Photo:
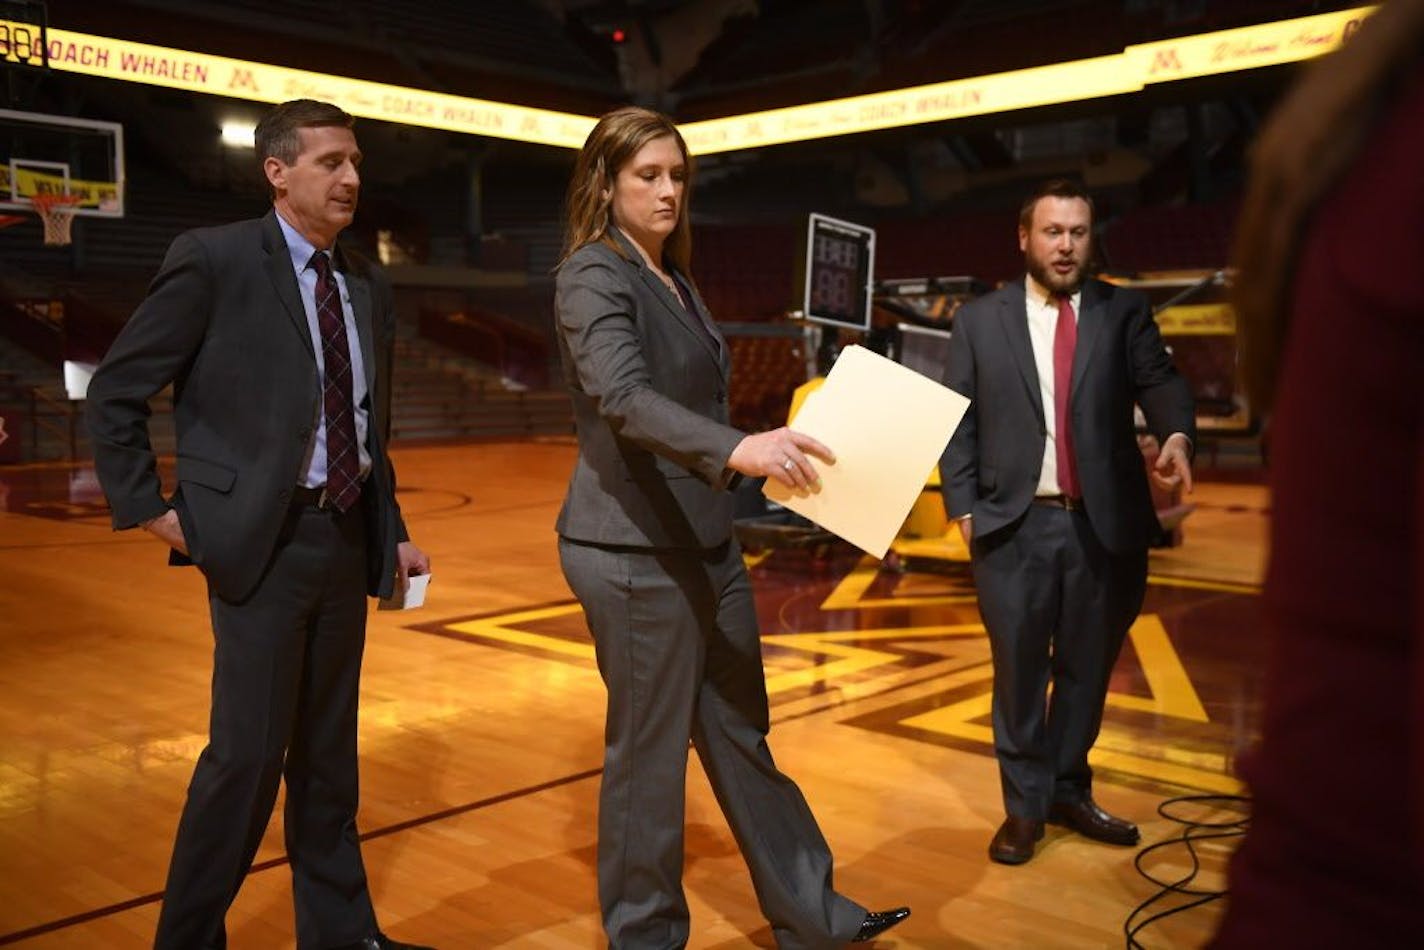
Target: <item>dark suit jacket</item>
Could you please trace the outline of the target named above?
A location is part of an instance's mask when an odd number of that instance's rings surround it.
[[[566,382],[572,393],[580,452],[556,529],[568,539],[602,544],[666,548],[710,548],[727,540],[732,531],[732,503],[725,463],[745,434],[728,425],[729,354],[718,333],[715,343],[639,255],[625,237],[613,231],[625,257],[603,242],[591,243],[576,251],[559,269],[556,286],[557,329]],[[706,316],[705,305],[687,281],[695,306]]]
[[[1117,554],[1145,550],[1160,529],[1151,501],[1143,460],[1135,439],[1134,402],[1141,405],[1150,428],[1161,441],[1178,431],[1195,441],[1194,405],[1188,387],[1170,362],[1145,295],[1091,279],[1082,287],[1071,399],[1075,453],[1087,516],[1103,545]],[[972,513],[975,537],[983,537],[1016,521],[1026,510],[1035,493],[1045,451],[1046,425],[1027,319],[1023,279],[965,305],[955,317],[944,383],[974,401],[940,462],[946,509],[951,518]]]
[[[322,394],[299,285],[274,211],[262,218],[185,232],[174,241],[147,295],[114,342],[88,388],[87,422],[93,440],[97,475],[112,508],[114,528],[128,528],[176,508],[191,556],[222,599],[239,602],[255,587],[273,551],[303,465]],[[369,394],[368,446],[373,465],[363,496],[368,516],[368,590],[374,595],[387,595],[394,583],[396,543],[408,539],[394,495],[394,475],[386,454],[395,317],[390,289],[376,266],[338,248],[336,258],[352,299]],[[177,490],[169,502],[163,499],[148,430],[148,400],[171,382],[174,387]],[[187,562],[174,552],[173,563]]]

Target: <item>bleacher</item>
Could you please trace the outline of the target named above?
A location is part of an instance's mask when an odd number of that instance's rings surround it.
[[[571,401],[565,392],[545,390],[509,390],[497,370],[419,335],[411,328],[404,326],[396,341],[393,399],[392,442],[477,438],[493,438],[538,435],[570,435],[573,430]]]
[[[0,232],[0,301],[33,300],[61,301],[70,319],[42,362],[53,364],[39,395],[22,398],[28,416],[41,414],[46,431],[35,445],[26,442],[25,458],[64,458],[71,454],[67,441],[48,429],[68,429],[70,411],[58,382],[60,358],[97,359],[143,297],[174,236],[189,228],[219,224],[264,213],[268,205],[258,192],[205,189],[149,171],[137,170],[128,183],[126,217],[119,219],[81,218],[74,221],[72,247],[44,247],[39,222],[31,217]],[[480,370],[476,360],[413,338],[414,327],[403,327],[397,358],[395,437],[421,439],[571,432],[571,411],[564,393],[539,391],[549,385],[551,314],[547,281],[534,289],[481,289],[476,293],[491,325],[499,327],[497,352],[507,355]],[[166,402],[156,406],[156,429],[172,431]],[[35,388],[28,380],[10,380],[11,395]],[[527,391],[510,391],[500,381],[501,375],[519,381]],[[82,426],[78,426],[78,455],[87,453]],[[421,296],[419,287],[396,291],[413,299]],[[164,435],[158,448],[171,450],[171,437]],[[451,372],[451,362],[463,359],[467,366]],[[37,398],[39,411],[27,408]]]
[[[43,248],[38,223],[30,220],[0,231],[1,281],[10,295],[72,297],[94,312],[111,314],[115,330],[139,301],[173,237],[183,230],[263,213],[266,199],[253,187],[242,191],[194,186],[136,163],[128,188],[128,217],[118,220],[85,218],[75,222],[75,248]],[[490,240],[487,266],[524,272],[532,282],[521,288],[470,290],[470,310],[498,338],[489,348],[464,351],[466,357],[485,358],[492,378],[511,377],[537,390],[557,384],[548,372],[552,357],[552,300],[547,277],[559,250],[557,168],[520,187],[487,187],[483,218],[502,239]],[[804,236],[803,212],[781,212],[768,200],[763,212],[770,223],[699,223],[694,229],[694,276],[715,320],[737,323],[774,323],[797,305],[797,259]],[[965,272],[992,282],[1017,276],[1022,268],[1013,210],[969,207],[920,216],[890,215],[864,222],[877,227],[877,278],[909,278]],[[400,386],[398,405],[409,400],[413,408],[397,420],[397,438],[435,438],[567,430],[567,403],[562,395],[517,394],[494,382],[480,384],[414,368]],[[1208,205],[1170,205],[1136,208],[1107,223],[1101,239],[1109,261],[1118,270],[1220,266],[1227,258],[1236,208],[1232,201]],[[791,390],[805,379],[805,365],[794,339],[734,338],[733,411],[739,425],[757,429],[783,424]],[[445,193],[403,207],[413,220],[431,217],[430,234],[460,231],[462,224]],[[777,198],[788,207],[808,200],[797,187]],[[408,302],[420,296],[420,288],[398,288]]]
[[[756,432],[772,429],[785,425],[794,389],[806,380],[806,365],[802,342],[797,336],[727,335],[732,363],[729,402],[732,424],[745,431]]]
[[[714,318],[726,322],[754,322],[771,320],[783,316],[790,307],[795,295],[794,278],[798,246],[804,239],[804,230],[789,226],[707,226],[694,229],[693,273],[702,296]]]
[[[1101,239],[1105,256],[1115,270],[1133,272],[1196,268],[1220,268],[1230,259],[1232,239],[1239,207],[1235,199],[1211,204],[1144,207],[1128,212],[1107,227]]]

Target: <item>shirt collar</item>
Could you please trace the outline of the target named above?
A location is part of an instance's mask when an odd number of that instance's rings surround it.
[[[318,250],[312,243],[285,220],[279,211],[276,216],[294,265],[295,270],[299,274],[306,270],[313,256]],[[332,257],[333,270],[336,269],[334,253],[327,251]]]
[[[1026,278],[1025,282],[1027,298],[1030,303],[1038,307],[1056,307],[1055,295],[1036,281],[1030,273]],[[1075,313],[1079,312],[1081,299],[1081,285],[1079,290],[1074,292],[1069,299]]]

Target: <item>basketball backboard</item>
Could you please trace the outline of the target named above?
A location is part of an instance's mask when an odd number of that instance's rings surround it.
[[[0,109],[0,211],[34,211],[30,197],[41,193],[74,195],[80,199],[74,214],[91,217],[123,217],[125,190],[122,124],[49,114]]]

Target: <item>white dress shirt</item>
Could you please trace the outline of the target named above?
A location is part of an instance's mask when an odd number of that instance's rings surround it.
[[[1064,494],[1058,480],[1057,459],[1057,424],[1055,408],[1054,343],[1058,318],[1058,306],[1056,297],[1029,275],[1025,281],[1026,291],[1025,297],[1029,331],[1043,409],[1046,434],[1043,459],[1036,495],[1055,495]],[[1081,292],[1076,292],[1069,298],[1074,313],[1075,325],[1080,311]]]

